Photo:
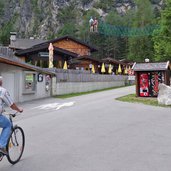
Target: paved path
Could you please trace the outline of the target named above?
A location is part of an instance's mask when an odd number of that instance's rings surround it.
[[[67,99],[56,99],[52,98],[29,102],[23,104],[25,112],[17,118],[16,122],[24,128],[26,136],[26,147],[21,161],[17,165],[12,166],[7,162],[6,157],[0,164],[0,171],[87,171],[171,171],[171,136],[170,132],[171,128],[171,108],[165,108],[149,106],[141,104],[131,103],[116,101],[114,98],[135,92],[135,87],[126,87],[118,89],[80,96]]]

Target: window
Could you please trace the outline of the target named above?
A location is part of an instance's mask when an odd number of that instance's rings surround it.
[[[35,93],[36,89],[36,73],[32,72],[24,72],[24,93],[27,93],[25,94],[30,93]]]

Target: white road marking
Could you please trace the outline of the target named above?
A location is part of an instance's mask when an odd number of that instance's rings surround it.
[[[62,108],[63,107],[69,107],[74,105],[76,103],[74,102],[68,102],[64,103],[55,103],[45,104],[32,108],[35,109],[37,108],[38,109],[53,109],[58,110]]]

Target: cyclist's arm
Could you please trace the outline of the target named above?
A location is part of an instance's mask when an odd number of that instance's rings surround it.
[[[14,110],[15,110],[21,113],[23,112],[23,109],[18,107],[14,102],[10,107]]]
[[[3,97],[3,101],[12,109],[17,111],[21,113],[22,111],[23,113],[23,111],[22,107],[21,110],[13,101],[10,96],[9,92],[7,91],[6,90]]]

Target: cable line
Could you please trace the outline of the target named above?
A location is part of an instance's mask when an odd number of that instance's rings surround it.
[[[143,36],[148,36],[152,35],[154,30],[159,29],[159,25],[148,25],[143,27],[137,28],[122,26],[116,26],[100,21],[98,27],[98,33],[101,34],[108,36],[124,37],[128,37]]]

